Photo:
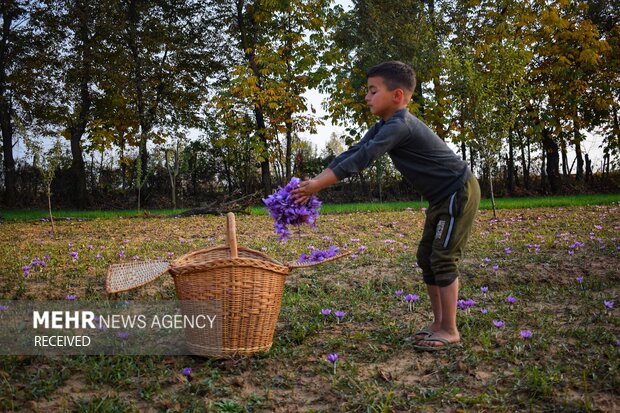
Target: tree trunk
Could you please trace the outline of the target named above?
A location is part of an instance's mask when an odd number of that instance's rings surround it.
[[[541,158],[542,163],[541,168],[541,176],[540,189],[543,194],[546,194],[548,190],[548,177],[546,171],[547,158],[544,144],[541,142],[542,146],[542,150],[543,154]]]
[[[513,195],[515,191],[515,173],[514,156],[513,141],[512,132],[509,132],[508,141],[507,168],[507,188],[510,195]]]
[[[523,141],[523,137],[520,131],[518,133],[520,145],[521,155],[521,159],[523,174],[523,183],[525,188],[529,190],[529,158],[530,157],[526,158],[525,147],[525,142]],[[528,155],[529,153],[529,137],[528,139]]]
[[[90,16],[88,12],[88,6],[79,0],[75,6],[78,10],[79,24],[77,36],[79,40],[80,55],[79,57],[81,66],[80,73],[80,95],[78,100],[77,119],[72,119],[69,127],[72,162],[70,169],[70,175],[73,183],[70,188],[72,201],[74,206],[80,209],[85,208],[88,204],[88,196],[87,192],[85,164],[81,144],[81,139],[86,130],[90,115],[92,101],[89,86],[91,82],[91,39],[89,31]]]
[[[285,181],[288,182],[290,181],[292,174],[292,154],[293,124],[291,119],[292,117],[292,113],[287,114],[286,129],[286,140],[285,169]]]
[[[590,159],[587,153],[585,155],[585,181],[588,182],[591,180],[592,176],[592,164]]]
[[[11,25],[15,16],[10,2],[2,2],[2,13],[3,19],[2,36],[0,40],[0,127],[2,134],[3,160],[4,186],[5,186],[4,199],[4,204],[10,206],[15,205],[17,198],[15,162],[13,154],[13,126],[11,118],[12,110],[10,98],[8,95],[7,80],[8,50],[8,42],[10,35]]]
[[[559,167],[559,148],[556,142],[552,139],[550,131],[545,127],[543,130],[543,136],[542,140],[544,152],[546,157],[546,171],[552,193],[557,193],[560,191],[561,187]]]
[[[577,164],[576,175],[576,180],[578,181],[582,181],[584,177],[584,162],[581,145],[580,142],[580,138],[578,141],[576,138],[575,143],[576,160]]]
[[[489,165],[488,167],[489,173],[490,196],[492,207],[493,215],[494,219],[497,219],[496,208],[496,206],[494,197],[493,176],[492,169]],[[488,161],[487,164],[488,165]]]
[[[568,164],[569,165],[567,153],[566,143],[564,139],[562,139],[561,142],[560,149],[561,147],[562,167],[562,175],[565,177],[569,176],[570,173]]]

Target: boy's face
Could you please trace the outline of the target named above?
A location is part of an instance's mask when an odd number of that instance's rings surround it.
[[[388,120],[393,114],[395,112],[400,109],[398,95],[397,91],[403,92],[399,89],[397,89],[390,91],[387,87],[382,77],[369,77],[367,80],[368,91],[366,95],[365,99],[372,113],[383,118],[384,120]]]

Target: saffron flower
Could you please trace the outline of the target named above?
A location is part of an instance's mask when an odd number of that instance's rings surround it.
[[[583,277],[576,277],[576,281],[580,283],[584,282],[583,281]]]
[[[327,316],[331,314],[331,310],[329,309],[322,309],[321,312],[324,316]]]
[[[332,354],[328,354],[327,356],[327,360],[333,364],[333,373],[335,376],[336,372],[336,369],[337,361],[339,357],[338,353],[334,353]]]
[[[516,303],[517,299],[511,295],[509,295],[506,300],[510,305],[511,303],[511,305]]]
[[[409,294],[404,297],[404,299],[408,304],[410,313],[412,310],[413,312],[413,307],[414,303],[418,301],[419,297],[418,295],[413,294]]]
[[[484,286],[480,288],[481,291],[485,296],[488,291],[488,287],[486,286]]]
[[[487,314],[488,312],[488,310],[484,308],[480,308],[481,313],[483,314]]]
[[[403,294],[403,290],[401,289],[397,290],[396,289],[395,293],[398,297],[399,296]]]
[[[186,367],[182,369],[182,374],[189,379],[190,376],[192,371],[191,367]]]
[[[68,254],[72,257],[73,261],[77,261],[79,258],[78,252],[74,251],[68,252],[70,253]]]
[[[499,329],[504,327],[505,325],[506,324],[502,321],[498,320],[493,320],[492,322],[495,327]]]
[[[308,201],[304,204],[299,204],[292,197],[291,192],[299,186],[300,178],[293,177],[289,183],[283,188],[279,186],[276,192],[263,200],[269,212],[269,215],[275,220],[274,225],[274,229],[279,235],[279,240],[284,243],[291,237],[289,226],[293,225],[298,227],[303,224],[307,224],[312,228],[316,227],[316,219],[317,221],[321,203],[316,196],[312,195]]]
[[[76,298],[77,297],[76,294],[68,294],[66,297],[66,299],[70,301],[74,301]]]
[[[9,307],[4,305],[0,305],[0,312],[2,312],[8,310]]]
[[[338,310],[334,312],[334,314],[337,318],[337,323],[339,324],[340,321],[347,313],[343,311]]]
[[[310,256],[304,253],[300,255],[299,260],[300,263],[314,263],[323,261],[328,258],[334,257],[339,252],[340,248],[335,246],[331,246],[326,250],[322,250],[314,248]]]
[[[129,336],[129,332],[123,331],[117,333],[117,337],[122,340],[127,340]]]
[[[529,339],[532,335],[532,331],[530,330],[521,330],[520,332],[520,336],[525,340]]]
[[[614,305],[614,301],[610,300],[604,300],[604,305],[606,309],[613,309]]]

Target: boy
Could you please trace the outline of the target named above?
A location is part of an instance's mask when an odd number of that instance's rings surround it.
[[[417,253],[418,266],[422,269],[435,321],[415,334],[416,348],[422,350],[440,350],[460,341],[460,336],[456,322],[456,316],[459,286],[457,264],[473,224],[480,200],[480,189],[466,162],[460,159],[446,144],[421,121],[408,112],[407,107],[415,89],[416,82],[414,69],[401,62],[392,61],[382,63],[369,69],[367,75],[368,92],[365,98],[371,112],[381,118],[365,135],[360,141],[335,158],[333,162],[315,178],[302,182],[293,193],[298,203],[305,203],[311,195],[365,168],[387,151],[398,171],[429,201],[423,233]]]

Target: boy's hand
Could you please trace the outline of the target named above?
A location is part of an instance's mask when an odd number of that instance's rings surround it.
[[[300,204],[305,204],[310,198],[314,194],[318,192],[321,188],[318,181],[314,179],[309,179],[311,180],[302,181],[296,189],[292,191],[292,196],[295,201]]]

